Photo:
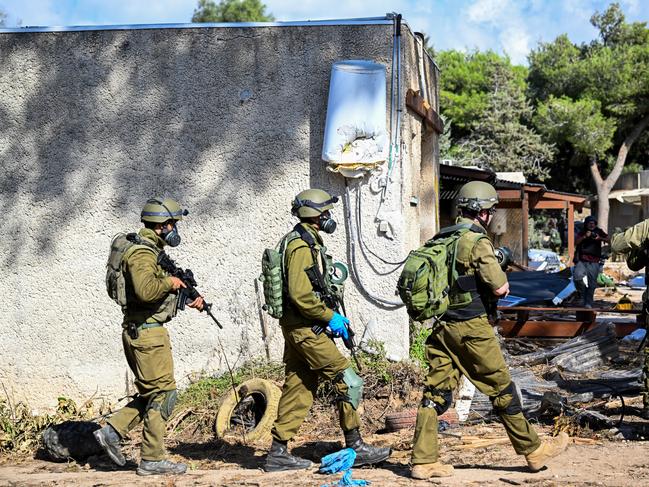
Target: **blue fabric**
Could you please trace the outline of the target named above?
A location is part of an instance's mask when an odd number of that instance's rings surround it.
[[[320,473],[329,474],[338,473],[350,469],[355,461],[356,453],[352,448],[346,448],[325,456],[321,459],[321,463],[319,471]]]
[[[328,484],[324,484],[320,487],[333,487],[356,486],[366,486],[370,484],[369,481],[358,479],[359,480],[352,479],[352,473],[351,469],[356,457],[356,452],[349,447],[344,449],[330,454],[322,458],[319,473],[331,474],[343,472],[343,475],[339,481]]]
[[[348,335],[347,324],[349,324],[349,319],[343,316],[336,312],[334,312],[333,316],[329,322],[328,326],[335,338],[336,337],[343,337],[344,339],[348,339]]]

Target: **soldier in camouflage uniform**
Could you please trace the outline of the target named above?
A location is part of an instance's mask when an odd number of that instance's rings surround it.
[[[349,360],[339,351],[331,337],[347,337],[349,320],[326,305],[321,295],[329,290],[317,290],[310,277],[316,269],[328,283],[329,276],[323,275],[324,266],[323,241],[319,232],[333,233],[337,224],[331,217],[330,211],[339,199],[320,189],[309,189],[299,193],[293,202],[292,213],[300,219],[300,223],[285,237],[286,247],[284,254],[284,286],[286,298],[280,323],[285,342],[284,354],[285,372],[286,376],[278,409],[278,415],[272,430],[273,441],[264,466],[267,472],[309,468],[312,462],[288,454],[287,444],[296,434],[311,407],[321,379],[330,380],[337,394],[337,406],[340,424],[344,434],[346,446],[357,451],[354,466],[375,464],[387,459],[391,449],[375,447],[364,443],[359,432],[361,424],[357,410],[362,394],[362,380],[352,368]],[[325,325],[329,336],[324,333],[316,334],[312,329],[315,324]]]
[[[177,246],[180,242],[177,224],[187,212],[182,210],[177,202],[169,199],[149,199],[141,212],[141,220],[145,226],[139,231],[136,243],[125,251],[121,263],[125,278],[127,304],[123,310],[124,315],[122,341],[127,362],[134,376],[138,393],[134,399],[110,418],[107,425],[94,433],[97,440],[115,463],[122,466],[127,462],[120,449],[120,442],[134,427],[143,422],[141,461],[137,470],[137,475],[180,474],[186,472],[186,465],[165,460],[164,438],[166,429],[166,421],[170,416],[175,404],[177,396],[170,339],[165,325],[177,314],[177,290],[186,286],[179,278],[168,275],[157,263],[157,257],[166,245]],[[201,310],[203,306],[203,298],[199,297],[186,305]]]
[[[507,295],[509,291],[508,279],[496,259],[492,243],[486,233],[498,200],[496,189],[487,183],[474,181],[466,184],[460,189],[457,204],[461,215],[455,223],[471,227],[458,240],[455,256],[456,268],[460,276],[474,276],[475,285],[470,292],[470,298],[467,305],[453,305],[468,301],[463,297],[470,291],[460,289],[456,283],[449,292],[449,309],[432,331],[425,344],[425,356],[429,365],[422,402],[418,410],[412,452],[412,477],[418,479],[452,476],[454,466],[440,463],[437,433],[439,416],[451,406],[453,393],[462,375],[466,376],[479,390],[490,398],[495,411],[499,415],[516,453],[525,456],[530,469],[537,472],[548,460],[564,450],[569,442],[565,433],[542,443],[533,428],[523,415],[519,396],[516,391],[488,315],[493,314],[498,297]]]
[[[649,218],[631,227],[624,232],[615,234],[612,238],[611,243],[611,250],[617,254],[627,254],[626,262],[629,268],[634,271],[639,271],[645,267],[645,282],[647,282],[649,275]],[[644,357],[643,368],[643,409],[639,415],[645,419],[649,419],[649,344],[645,343],[646,345],[643,350]],[[649,316],[649,296],[646,288],[642,296],[643,306],[643,311],[641,316],[646,328]]]

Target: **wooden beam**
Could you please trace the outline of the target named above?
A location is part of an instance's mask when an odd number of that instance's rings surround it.
[[[515,337],[513,336],[523,337],[570,338],[580,335],[596,326],[596,322],[572,321],[526,321],[523,323],[518,323],[514,320],[504,320],[500,319],[498,323],[502,335],[506,337]],[[634,323],[615,323],[617,337],[622,337],[627,335],[637,329],[638,325]]]
[[[426,127],[431,128],[439,134],[442,134],[444,130],[444,125],[442,119],[423,97],[418,92],[408,88],[406,95],[406,106],[412,110],[422,118]]]
[[[497,191],[499,200],[510,200],[521,201],[522,197],[521,196],[521,191],[516,189],[511,189],[507,190],[501,189]]]
[[[558,201],[560,200],[551,201],[543,200],[542,200],[533,205],[531,205],[532,209],[567,209],[569,202],[565,201]]]
[[[528,195],[527,191],[523,191],[522,200],[522,235],[522,263],[524,266],[528,266],[529,231],[528,225],[529,217],[529,204]]]
[[[567,266],[569,267],[573,265],[573,259],[575,247],[574,222],[574,205],[570,204],[567,211],[568,215],[567,227],[568,233],[568,255]]]
[[[522,206],[522,201],[506,200],[504,201],[500,200],[497,206],[498,209],[520,209]]]

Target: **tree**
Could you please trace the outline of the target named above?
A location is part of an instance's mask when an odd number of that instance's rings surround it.
[[[454,126],[450,138],[451,145],[441,156],[463,165],[472,165],[502,171],[523,171],[529,176],[543,179],[547,173],[547,163],[552,159],[552,150],[530,126],[532,115],[532,107],[525,96],[527,70],[520,66],[512,66],[508,58],[500,56],[492,51],[464,53],[452,50],[439,52],[436,58],[442,70],[440,100],[443,117]]]
[[[8,16],[6,12],[0,8],[0,27],[5,26],[6,20]]]
[[[266,14],[266,6],[259,0],[221,0],[218,4],[213,0],[198,0],[198,4],[192,17],[192,22],[266,22],[275,20],[274,16],[270,13]]]
[[[534,125],[543,133],[547,141],[556,144],[559,150],[558,168],[588,168],[598,196],[598,220],[603,229],[608,229],[609,197],[610,191],[622,172],[628,159],[632,162],[641,155],[632,153],[633,146],[641,137],[649,125],[649,30],[644,23],[627,24],[618,4],[612,4],[603,14],[595,13],[590,22],[599,29],[599,40],[579,46],[572,44],[564,34],[551,43],[543,44],[530,54],[529,91],[539,104]],[[561,171],[562,178],[566,179],[566,171]]]

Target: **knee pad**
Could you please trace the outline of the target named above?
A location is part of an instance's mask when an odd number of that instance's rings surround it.
[[[167,421],[170,417],[177,401],[177,391],[175,388],[174,390],[166,391],[160,393],[152,398],[149,404],[148,409],[154,409],[159,411],[163,420]]]
[[[453,399],[451,390],[444,390],[427,388],[424,392],[425,396],[422,400],[421,405],[423,407],[435,409],[438,416],[441,415],[450,408]],[[427,395],[431,397],[426,397]]]
[[[512,380],[506,388],[501,391],[498,395],[490,397],[495,413],[502,414],[514,415],[522,412],[522,406],[520,394]],[[510,394],[513,398],[507,402],[503,397]]]
[[[350,366],[336,377],[336,382],[343,382],[347,387],[347,393],[338,399],[350,403],[355,410],[358,408],[362,396],[363,386],[363,381]]]

